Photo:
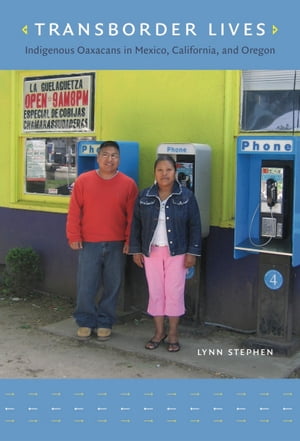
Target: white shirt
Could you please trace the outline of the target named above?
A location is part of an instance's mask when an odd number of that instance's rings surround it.
[[[161,246],[168,246],[168,240],[166,226],[166,219],[165,208],[167,201],[167,199],[163,201],[160,201],[160,207],[158,223],[151,242],[152,245]]]

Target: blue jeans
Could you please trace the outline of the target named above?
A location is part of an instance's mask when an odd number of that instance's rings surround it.
[[[74,317],[78,326],[82,327],[97,328],[111,328],[116,320],[116,309],[118,297],[122,282],[125,259],[123,252],[123,241],[116,241],[114,242],[84,242],[83,247],[79,252],[77,283],[77,304],[74,313]],[[97,299],[100,287],[102,287],[102,292],[99,301]]]

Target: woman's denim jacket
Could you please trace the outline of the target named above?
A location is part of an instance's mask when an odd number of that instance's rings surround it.
[[[172,192],[168,199],[165,207],[166,217],[166,228],[170,253],[173,256],[187,253],[198,256],[201,256],[201,225],[199,209],[196,199],[192,191],[182,186],[175,180]],[[129,254],[141,253],[149,257],[152,239],[158,222],[160,207],[160,200],[158,194],[158,187],[155,183],[154,185],[141,191],[136,201],[135,206],[131,229]]]

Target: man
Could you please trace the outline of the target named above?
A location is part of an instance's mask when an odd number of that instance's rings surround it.
[[[97,161],[99,168],[82,174],[78,177],[73,188],[67,219],[67,237],[71,248],[79,251],[77,283],[77,302],[74,317],[78,326],[77,337],[84,339],[89,338],[95,329],[99,340],[107,340],[111,335],[113,325],[116,319],[116,308],[118,296],[121,287],[125,255],[128,251],[129,234],[133,211],[134,203],[138,193],[137,186],[133,179],[127,176],[118,170],[120,159],[119,145],[114,141],[105,141],[100,145],[97,155]],[[98,302],[97,297],[100,287],[102,287],[102,294]]]

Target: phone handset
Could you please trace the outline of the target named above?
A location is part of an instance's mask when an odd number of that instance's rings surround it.
[[[273,207],[277,202],[278,195],[277,190],[277,181],[271,178],[268,178],[266,182],[266,189],[267,203],[269,207]]]

